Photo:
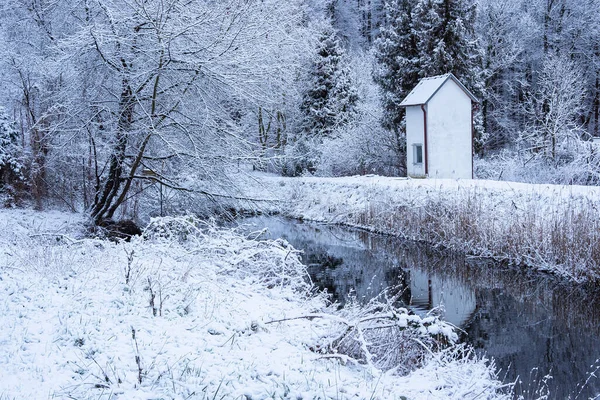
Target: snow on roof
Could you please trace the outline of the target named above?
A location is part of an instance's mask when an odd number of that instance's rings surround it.
[[[400,104],[401,107],[426,104],[438,91],[448,79],[452,79],[471,99],[472,101],[478,103],[479,101],[452,73],[422,79]]]

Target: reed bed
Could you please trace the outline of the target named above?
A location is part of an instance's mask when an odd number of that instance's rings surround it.
[[[352,183],[343,180],[336,184],[333,180],[306,179],[294,184],[287,212],[293,216],[349,225],[461,251],[469,255],[493,258],[521,266],[555,273],[577,282],[600,283],[600,200],[588,195],[573,194],[566,189],[560,193],[535,190],[505,190],[477,185],[439,186],[412,184],[391,184],[387,181]]]

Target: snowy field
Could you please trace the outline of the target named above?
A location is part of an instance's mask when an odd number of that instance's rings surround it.
[[[266,211],[277,211],[293,217],[355,226],[416,240],[421,240],[465,252],[474,256],[489,257],[556,273],[578,282],[600,280],[600,187],[531,184],[482,180],[418,179],[359,176],[344,178],[284,178],[264,175],[259,178],[266,189],[255,196],[279,201],[261,203]]]
[[[398,374],[399,369],[381,368],[381,357],[367,336],[356,352],[359,356],[312,351],[350,329],[357,338],[373,327],[359,324],[368,321],[363,310],[328,308],[324,297],[313,292],[296,252],[283,241],[250,241],[234,231],[207,226],[200,231],[180,219],[175,225],[156,221],[148,238],[118,243],[83,238],[81,215],[19,210],[0,210],[0,379],[0,399],[245,399],[493,399],[509,397],[496,392],[500,386],[491,367],[484,360],[457,357],[461,351],[456,345],[439,352],[426,352],[420,367],[407,374]],[[397,327],[415,322],[415,334],[406,339],[418,344],[435,332],[454,338],[451,329],[440,321],[417,320],[400,312],[392,323]]]

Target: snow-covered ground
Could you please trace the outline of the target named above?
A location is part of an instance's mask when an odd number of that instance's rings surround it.
[[[316,177],[286,178],[263,175],[257,178],[262,184],[261,192],[255,192],[255,184],[248,191],[248,196],[275,201],[260,203],[266,211],[277,211],[294,217],[355,226],[444,246],[478,256],[498,258],[542,270],[550,270],[575,281],[600,280],[600,187],[516,183],[512,182],[483,180],[415,179],[372,176],[360,176],[341,178],[320,178]]]
[[[507,398],[496,390],[500,386],[491,367],[482,359],[457,357],[454,349],[429,355],[423,367],[405,376],[383,371],[370,365],[347,363],[310,350],[340,328],[336,321],[344,316],[327,306],[323,296],[312,293],[304,278],[305,271],[296,254],[284,241],[250,241],[233,231],[208,227],[201,232],[191,230],[166,238],[156,237],[124,243],[118,243],[82,238],[82,221],[80,215],[0,209],[0,400],[61,398],[86,399],[370,399]],[[293,318],[311,313],[331,318]]]

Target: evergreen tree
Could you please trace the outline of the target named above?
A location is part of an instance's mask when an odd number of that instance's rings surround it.
[[[479,58],[479,49],[474,35],[475,7],[471,0],[420,0],[416,2],[409,0],[386,0],[386,22],[375,45],[375,51],[378,64],[375,70],[375,81],[381,86],[383,106],[385,111],[382,123],[385,128],[395,133],[399,154],[403,157],[405,152],[403,119],[405,111],[398,105],[416,85],[421,78],[439,75],[451,72],[469,88],[477,97],[483,94],[483,84]],[[479,116],[476,121],[478,137],[482,136],[482,127]]]
[[[476,5],[473,0],[419,0],[415,8],[413,18],[413,29],[416,36],[420,53],[419,57],[420,77],[426,77],[452,73],[471,91],[481,100],[484,96],[484,78],[481,66],[481,53],[475,34]],[[475,139],[474,147],[478,153],[482,153],[485,136],[481,112],[477,112],[474,119]]]
[[[380,86],[384,111],[382,123],[383,127],[395,133],[398,137],[403,131],[401,126],[404,115],[404,109],[398,106],[404,98],[418,82],[420,77],[419,54],[417,40],[412,27],[412,20],[413,2],[409,0],[386,0],[385,5],[385,23],[381,29],[380,35],[375,43],[375,57],[377,64],[374,70],[374,80]]]
[[[304,133],[310,136],[324,137],[330,136],[335,129],[344,125],[351,121],[356,114],[356,106],[358,99],[358,92],[350,77],[350,72],[345,52],[338,39],[335,32],[331,27],[326,27],[320,35],[315,58],[312,63],[309,74],[308,87],[303,96],[301,110],[304,116],[303,127]]]
[[[481,70],[479,66],[479,58],[480,54],[474,31],[476,9],[471,0],[419,0],[413,11],[413,32],[416,37],[419,54],[418,64],[421,78],[444,74],[451,72],[471,90],[475,92],[481,93],[483,85],[481,79]]]
[[[14,122],[10,120],[4,108],[0,107],[0,192],[4,192],[8,194],[10,198],[14,199],[16,192],[25,183],[25,171],[22,154],[22,149],[19,145],[18,140],[18,134]]]

